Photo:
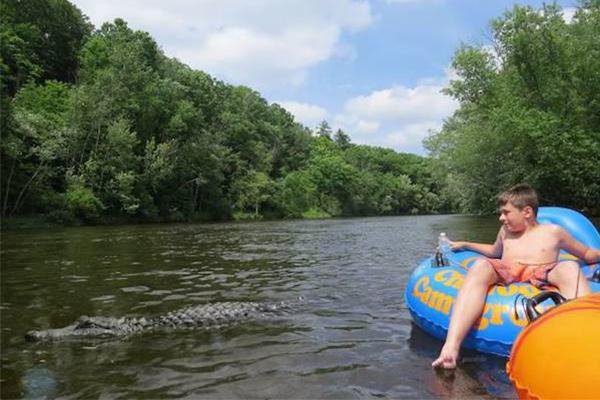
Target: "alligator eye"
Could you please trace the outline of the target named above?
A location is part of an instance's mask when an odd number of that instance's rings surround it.
[[[84,329],[91,328],[93,324],[92,323],[92,322],[88,320],[84,320],[79,322],[75,329]]]
[[[26,340],[31,341],[37,341],[40,337],[40,335],[38,331],[28,331],[25,336]]]

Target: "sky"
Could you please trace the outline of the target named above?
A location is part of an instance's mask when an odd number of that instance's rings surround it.
[[[147,31],[167,55],[230,84],[247,86],[257,91],[270,103],[278,103],[289,111],[297,121],[312,129],[325,119],[334,130],[343,129],[354,143],[378,146],[424,155],[423,138],[441,128],[443,121],[457,109],[458,102],[440,92],[455,77],[451,67],[452,56],[461,44],[490,45],[490,20],[501,16],[516,4],[541,7],[544,1],[458,0],[114,0],[70,0],[98,27],[117,18],[125,19],[131,29]],[[558,2],[567,20],[573,15],[576,0]]]

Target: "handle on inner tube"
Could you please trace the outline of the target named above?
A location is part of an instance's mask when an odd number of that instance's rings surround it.
[[[525,307],[525,311],[527,318],[530,323],[540,317],[544,313],[538,311],[535,307],[540,304],[546,300],[551,299],[556,306],[567,301],[566,298],[559,293],[554,291],[544,291],[527,300]]]

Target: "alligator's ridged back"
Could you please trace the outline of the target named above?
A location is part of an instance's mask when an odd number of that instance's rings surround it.
[[[228,302],[226,303],[216,303],[184,308],[164,315],[151,318],[128,318],[94,317],[81,317],[78,322],[63,328],[29,332],[25,337],[29,340],[35,341],[46,340],[57,340],[69,338],[90,338],[123,336],[142,331],[165,327],[177,328],[184,327],[213,327],[225,325],[249,319],[254,319],[287,307],[284,303],[271,304],[250,302]]]
[[[265,312],[270,312],[281,308],[276,305],[270,304],[247,302],[231,302],[227,303],[216,303],[186,308],[157,317],[153,320],[159,325],[176,327],[181,326],[209,326],[220,325],[243,320],[255,317]]]

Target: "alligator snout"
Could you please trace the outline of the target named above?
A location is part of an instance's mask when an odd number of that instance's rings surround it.
[[[40,336],[40,331],[33,330],[28,332],[25,335],[25,339],[28,341],[32,342],[42,340],[42,339]]]

